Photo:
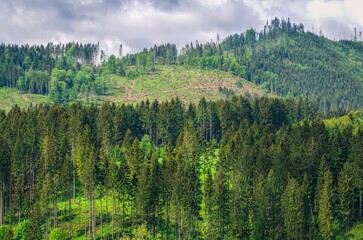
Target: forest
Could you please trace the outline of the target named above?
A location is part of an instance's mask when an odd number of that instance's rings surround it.
[[[131,81],[137,76],[151,74],[160,66],[182,66],[193,69],[201,69],[226,71],[257,85],[267,93],[289,98],[302,97],[318,102],[319,109],[326,111],[342,109],[362,109],[363,95],[363,43],[356,39],[336,41],[305,30],[304,25],[291,23],[289,19],[280,19],[276,18],[266,23],[263,30],[249,29],[243,33],[231,35],[221,40],[218,34],[215,41],[204,43],[195,42],[187,44],[178,51],[177,46],[170,43],[159,45],[155,45],[138,53],[123,55],[123,45],[120,44],[118,56],[113,55],[109,56],[100,48],[99,44],[85,44],[77,43],[37,45],[33,46],[25,45],[0,45],[0,87],[15,88],[21,92],[48,95],[51,101],[59,103],[65,103],[77,102],[84,94],[103,95],[110,86],[108,79],[115,75],[125,77]]]
[[[349,229],[362,219],[363,134],[361,113],[347,115],[355,124],[327,125],[319,119],[317,105],[303,99],[288,100],[273,98],[259,98],[251,99],[233,96],[230,100],[208,101],[201,99],[198,104],[186,105],[178,99],[164,102],[144,102],[134,105],[117,105],[107,102],[100,107],[77,104],[65,105],[40,105],[22,110],[15,106],[10,112],[0,112],[0,239],[333,239],[343,239],[349,236]]]
[[[107,55],[98,44],[75,43],[38,45],[0,45],[0,86],[7,95],[0,100],[19,94],[30,107],[19,107],[16,103],[0,111],[0,239],[11,240],[66,239],[198,239],[202,240],[243,239],[255,240],[274,239],[363,239],[363,208],[362,204],[363,176],[363,43],[354,38],[350,40],[333,40],[306,30],[302,24],[291,23],[289,19],[274,18],[261,30],[249,29],[240,34],[233,34],[221,40],[217,33],[216,39],[206,43],[190,43],[179,49],[174,44],[168,43],[147,48],[140,52],[125,54],[121,43],[117,55]],[[32,105],[26,94],[35,94],[42,101]],[[151,100],[143,91],[157,88]],[[179,89],[172,99],[168,98],[170,87]],[[194,98],[179,98],[187,89]],[[122,95],[124,101],[116,101],[116,95]],[[88,96],[107,96],[111,97],[93,99]]]

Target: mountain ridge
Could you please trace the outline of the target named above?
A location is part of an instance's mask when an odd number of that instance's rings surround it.
[[[267,94],[286,98],[301,97],[316,101],[320,109],[324,111],[343,109],[349,110],[362,108],[363,96],[363,42],[343,40],[336,41],[305,31],[303,24],[294,24],[287,20],[275,18],[259,32],[250,28],[244,33],[231,35],[220,41],[218,37],[216,42],[210,42],[202,44],[198,42],[187,44],[178,52],[176,45],[168,43],[150,48],[134,54],[128,54],[122,57],[122,44],[119,50],[119,58],[114,55],[108,56],[100,49],[99,44],[83,44],[78,43],[38,45],[34,46],[0,45],[0,86],[18,89],[22,93],[33,93],[48,96],[50,102],[67,103],[77,101],[112,101],[135,102],[147,99],[170,99],[170,96],[179,96],[193,102],[202,97],[214,96],[210,99],[217,99],[225,97],[222,90],[217,98],[215,91],[217,85],[212,81],[222,72],[231,73],[236,79],[234,84],[222,82],[219,86],[231,95],[241,93],[236,85],[247,85],[246,80],[251,83],[248,92],[259,95]],[[130,88],[135,78],[136,88],[149,88],[149,90],[125,97],[123,92]],[[191,88],[186,82],[186,78],[181,77],[181,69],[188,75],[193,75],[193,85]],[[179,84],[171,83],[168,87],[160,89],[159,85],[164,84],[169,79],[181,79]],[[209,83],[193,73],[200,70],[214,83]],[[192,90],[196,93],[182,94],[183,90]],[[116,86],[121,88],[120,92],[115,92]],[[174,88],[178,89],[175,94],[171,94]],[[160,79],[154,78],[155,74],[159,74]],[[189,100],[187,95],[196,96]],[[111,93],[115,95],[107,98]],[[153,79],[152,83],[147,79]],[[198,81],[204,81],[201,85]]]

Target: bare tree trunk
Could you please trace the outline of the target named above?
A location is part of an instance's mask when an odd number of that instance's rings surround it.
[[[84,235],[87,236],[87,223],[86,225],[87,219],[87,213],[86,208],[85,206],[84,213],[84,228],[85,232],[84,230]]]
[[[106,226],[106,237],[107,239],[109,234],[108,221],[108,191],[106,188],[106,224],[105,222]]]
[[[362,191],[360,188],[359,195],[359,218],[362,219]]]
[[[80,228],[80,224],[81,212],[81,196],[79,196],[79,201],[78,205],[79,203],[79,207],[78,222],[78,228]]]
[[[92,215],[92,198],[90,193],[89,198],[89,207],[88,222],[88,238],[91,239],[91,231]]]
[[[124,231],[125,217],[125,202],[123,197],[122,200],[122,236],[124,236]]]
[[[71,155],[73,167],[73,203],[75,200],[75,194],[76,196],[75,189],[75,179],[76,181],[75,166],[74,151],[74,140],[72,143],[72,148]]]
[[[92,197],[92,205],[93,207],[92,211],[93,209],[92,216],[93,214],[92,221],[92,225],[93,239],[95,239],[96,233],[96,210],[95,197],[93,192]]]
[[[166,240],[169,240],[169,210],[170,206],[168,202],[166,206]]]
[[[111,223],[112,227],[112,239],[114,239],[114,223],[115,207],[115,198],[114,194],[115,196],[114,192],[115,192],[113,188],[112,190],[112,225]]]
[[[3,224],[3,216],[4,208],[3,193],[3,186],[4,186],[3,182],[3,178],[1,178],[1,184],[0,188],[1,186],[0,195],[0,226],[4,225]]]
[[[73,234],[72,219],[72,200],[70,197],[69,202],[69,225],[70,237],[71,239],[73,238]]]
[[[179,238],[179,216],[180,214],[178,204],[177,205],[177,206],[175,218],[175,231],[174,229],[175,239],[178,240]]]
[[[44,227],[44,234],[45,240],[49,239],[48,238],[48,213],[47,211],[45,215],[46,217]]]
[[[102,196],[100,199],[100,219],[101,233],[101,240],[103,237],[103,216],[102,218],[103,213],[102,202]]]
[[[58,215],[57,210],[58,212],[57,206],[57,202],[55,198],[53,201],[53,227],[56,228],[57,228],[58,224]]]
[[[117,239],[120,239],[120,231],[121,233],[120,228],[120,219],[118,216],[117,220],[118,218],[117,223]],[[118,205],[117,210],[117,212],[120,213],[121,211],[121,202],[118,198],[117,201],[117,207]]]

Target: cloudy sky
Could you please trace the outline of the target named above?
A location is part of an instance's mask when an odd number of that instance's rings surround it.
[[[217,32],[223,38],[233,33],[240,33],[252,27],[260,31],[267,20],[275,17],[284,18],[289,18],[294,22],[304,24],[307,30],[319,32],[321,26],[324,35],[334,39],[350,38],[355,26],[358,32],[363,30],[363,0],[357,0],[0,0],[0,42],[22,44],[45,44],[50,41],[63,43],[71,41],[100,43],[102,48],[109,54],[117,52],[118,47],[122,42],[125,52],[135,52],[143,49],[141,48],[169,42],[174,43],[180,48],[189,42],[204,42],[216,39]]]

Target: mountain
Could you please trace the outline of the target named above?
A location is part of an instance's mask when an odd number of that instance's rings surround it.
[[[254,83],[263,87],[270,92],[280,96],[289,97],[301,96],[316,100],[320,109],[326,110],[343,108],[348,109],[362,108],[363,97],[363,42],[351,41],[346,40],[336,41],[309,32],[305,32],[302,24],[298,25],[276,18],[259,33],[253,29],[249,29],[245,33],[231,35],[219,44],[214,42],[203,45],[197,44],[194,48],[189,45],[186,46],[185,60],[191,55],[195,58],[191,64],[187,59],[185,62],[195,66],[199,64],[204,67],[215,68],[233,72],[236,76],[241,76]]]
[[[288,20],[274,18],[260,33],[252,28],[243,33],[231,35],[220,41],[219,36],[216,41],[202,44],[197,41],[186,45],[178,51],[176,46],[169,43],[143,50],[138,53],[122,56],[122,44],[118,56],[107,56],[100,48],[98,44],[69,43],[64,45],[50,43],[46,46],[10,45],[0,44],[0,87],[15,88],[21,95],[16,99],[23,99],[22,105],[27,106],[26,96],[30,94],[44,95],[48,97],[34,97],[34,101],[67,103],[76,101],[101,103],[105,101],[126,102],[138,102],[147,98],[162,100],[177,96],[184,101],[196,101],[202,97],[210,99],[228,98],[234,94],[261,95],[266,94],[290,98],[301,97],[315,101],[320,109],[325,111],[342,109],[349,110],[362,108],[363,92],[363,43],[355,40],[345,40],[337,41],[305,31],[303,24],[293,24]]]

